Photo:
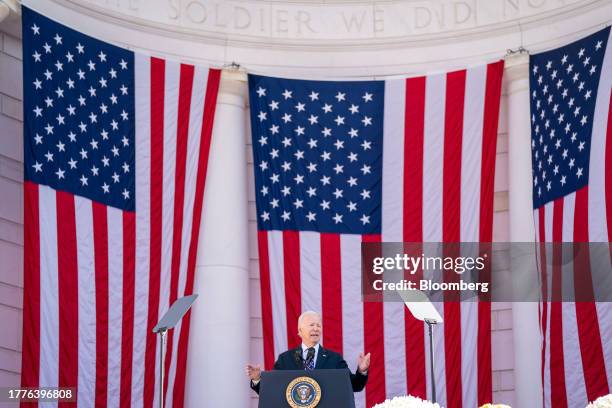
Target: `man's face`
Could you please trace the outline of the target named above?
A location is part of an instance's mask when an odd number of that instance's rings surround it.
[[[304,316],[301,324],[298,330],[299,336],[301,337],[302,341],[307,347],[311,347],[318,343],[320,340],[322,328],[320,317],[316,315],[309,315]]]

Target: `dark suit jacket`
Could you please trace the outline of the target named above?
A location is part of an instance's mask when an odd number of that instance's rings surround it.
[[[348,372],[348,366],[346,362],[340,354],[320,346],[315,365],[315,369],[347,369]],[[302,349],[300,345],[298,348],[292,349],[280,354],[274,365],[274,370],[303,370],[302,355]],[[368,376],[360,373],[358,368],[354,374],[349,371],[351,384],[354,392],[362,391],[367,382]],[[255,392],[259,393],[260,383],[254,384],[251,380],[251,387]]]

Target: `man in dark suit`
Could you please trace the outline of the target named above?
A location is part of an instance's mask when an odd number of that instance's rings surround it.
[[[348,369],[348,365],[341,355],[333,351],[324,348],[319,344],[322,329],[321,316],[315,312],[309,311],[303,313],[298,320],[298,334],[302,340],[302,344],[297,348],[286,351],[280,354],[274,365],[275,370],[289,370],[336,369]],[[364,389],[367,382],[370,362],[370,353],[360,353],[358,360],[358,368],[354,374],[349,372],[353,391],[358,392]],[[247,365],[246,371],[251,381],[251,388],[259,394],[261,367],[257,365]]]

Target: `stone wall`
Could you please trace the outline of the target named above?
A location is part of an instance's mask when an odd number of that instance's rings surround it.
[[[23,305],[23,178],[22,107],[22,85],[21,40],[12,33],[0,32],[0,198],[0,321],[3,325],[0,334],[0,387],[18,386],[20,382]]]

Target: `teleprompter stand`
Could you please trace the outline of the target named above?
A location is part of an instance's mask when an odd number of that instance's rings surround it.
[[[160,337],[160,350],[159,359],[160,379],[159,386],[159,407],[164,408],[164,397],[163,393],[164,383],[164,370],[165,348],[167,331],[175,327],[189,309],[198,296],[196,293],[176,300],[153,329],[153,332],[158,334]]]

